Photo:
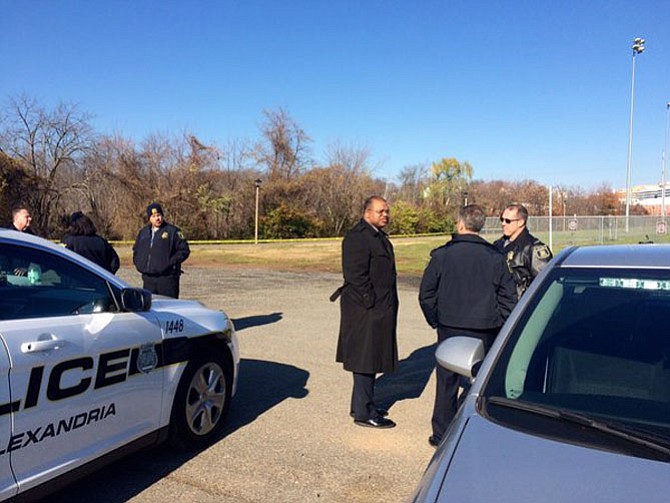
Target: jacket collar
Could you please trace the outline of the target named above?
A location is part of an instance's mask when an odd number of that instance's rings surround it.
[[[490,243],[479,235],[477,234],[462,234],[454,233],[452,235],[452,239],[449,243],[467,242],[490,245]]]

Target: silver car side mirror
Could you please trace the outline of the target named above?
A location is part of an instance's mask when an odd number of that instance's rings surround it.
[[[436,357],[438,364],[446,369],[461,375],[471,378],[476,374],[476,368],[473,373],[473,366],[478,368],[485,355],[485,349],[482,341],[476,338],[464,336],[453,336],[440,343],[436,351]]]

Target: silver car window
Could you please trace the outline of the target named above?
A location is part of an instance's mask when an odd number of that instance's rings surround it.
[[[612,419],[665,427],[670,426],[670,328],[670,284],[667,273],[651,270],[558,269],[552,273],[517,324],[485,388],[486,395],[541,404]]]

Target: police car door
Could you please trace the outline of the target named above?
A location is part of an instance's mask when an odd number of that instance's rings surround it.
[[[157,368],[156,346],[162,341],[160,327],[151,313],[118,313],[108,283],[95,272],[45,250],[0,246],[0,254],[20,254],[31,270],[39,270],[38,275],[8,276],[6,290],[10,295],[1,294],[0,335],[9,349],[11,400],[0,403],[0,410],[11,409],[13,417],[12,435],[0,437],[0,459],[9,456],[19,488],[22,492],[158,429],[162,396],[162,373]]]
[[[16,490],[16,484],[10,466],[10,459],[8,455],[2,455],[0,458],[0,500],[4,500],[15,494]],[[0,403],[5,404],[10,402],[9,373],[10,362],[6,347],[0,342]],[[11,437],[11,422],[10,409],[5,406],[0,408],[0,438],[4,439]]]

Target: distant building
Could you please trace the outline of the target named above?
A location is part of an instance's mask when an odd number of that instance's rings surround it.
[[[652,184],[648,185],[642,185],[631,187],[631,206],[641,206],[647,211],[649,215],[661,215],[663,206],[663,192],[660,184]],[[670,212],[670,184],[665,184],[665,211],[666,217]],[[626,193],[625,189],[620,189],[616,191],[620,201],[625,205],[626,197]]]

